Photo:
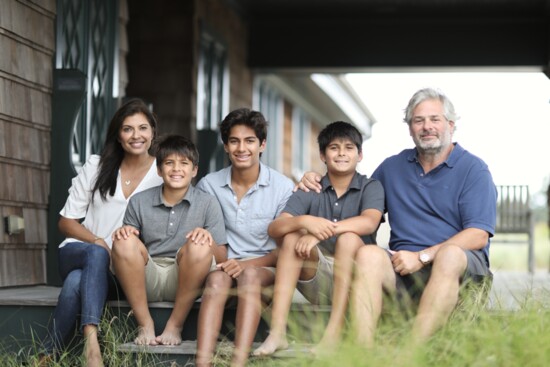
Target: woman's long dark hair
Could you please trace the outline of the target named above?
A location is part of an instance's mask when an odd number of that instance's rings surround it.
[[[102,200],[106,200],[107,194],[111,196],[115,194],[119,169],[125,153],[119,140],[119,134],[123,121],[128,117],[140,113],[144,115],[148,121],[153,131],[152,140],[155,138],[157,126],[157,120],[155,115],[141,99],[131,99],[122,105],[115,113],[109,124],[105,143],[100,156],[99,170],[97,178],[92,191],[92,199],[97,190],[100,193]]]

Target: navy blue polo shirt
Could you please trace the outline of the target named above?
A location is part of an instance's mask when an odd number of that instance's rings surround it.
[[[283,211],[293,216],[308,215],[325,218],[336,222],[341,220],[360,215],[364,210],[371,209],[375,209],[384,212],[384,191],[381,183],[356,172],[346,192],[338,198],[336,192],[333,188],[327,175],[323,176],[321,180],[322,189],[319,194],[313,191],[307,192],[299,190],[292,194],[287,203]],[[328,240],[321,242],[320,246],[329,253],[333,255],[336,237],[333,237]],[[372,233],[374,234],[361,236],[364,243],[369,244],[376,244],[376,233]]]
[[[446,161],[426,174],[418,161],[416,149],[407,149],[397,155],[387,158],[375,171],[372,176],[383,184],[386,197],[386,208],[391,229],[390,243],[389,247],[394,250],[420,251],[428,247],[439,244],[466,228],[477,228],[487,231],[490,238],[494,234],[496,218],[496,189],[487,166],[482,160],[462,148],[459,144],[455,143],[455,147]],[[489,241],[483,250],[488,261]]]

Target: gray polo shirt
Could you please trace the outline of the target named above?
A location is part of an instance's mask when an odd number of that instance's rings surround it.
[[[384,191],[380,182],[369,178],[356,172],[347,190],[342,196],[338,198],[333,188],[327,175],[323,176],[321,181],[322,189],[320,194],[313,191],[307,192],[300,190],[296,191],[289,199],[285,208],[283,211],[293,216],[310,215],[329,219],[335,222],[360,215],[365,209],[375,209],[384,214]],[[329,254],[333,254],[336,237],[333,237],[323,242],[319,245]],[[371,235],[366,235],[361,237],[366,244],[376,244],[376,232]]]
[[[224,246],[227,242],[222,212],[219,204],[216,198],[191,186],[182,200],[172,207],[166,205],[162,197],[162,185],[148,189],[135,195],[130,200],[124,218],[123,223],[137,228],[140,232],[140,238],[147,248],[151,257],[174,257],[179,249],[187,241],[185,237],[189,232],[198,227],[208,229],[216,244]]]
[[[268,236],[267,231],[268,226],[282,211],[292,193],[293,183],[290,179],[260,162],[260,173],[257,181],[241,199],[238,203],[236,195],[231,185],[231,165],[219,171],[208,174],[197,184],[197,188],[216,196],[222,207],[229,243],[228,258],[241,258],[263,256],[276,247],[275,241]]]

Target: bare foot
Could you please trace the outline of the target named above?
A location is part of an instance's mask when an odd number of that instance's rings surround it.
[[[104,367],[104,366],[101,354],[99,350],[95,351],[92,351],[88,348],[87,347],[85,352],[86,360],[86,367]]]
[[[54,364],[54,359],[52,355],[41,355],[36,365],[36,367],[46,367]]]
[[[230,367],[242,367],[246,366],[246,363],[248,359],[250,353],[248,348],[245,348],[244,350],[238,348],[234,349]]]
[[[340,340],[339,341],[339,337],[329,336],[325,334],[321,340],[318,344],[311,348],[311,353],[318,357],[322,356],[326,356],[333,353],[336,349]]]
[[[288,349],[288,341],[286,340],[286,336],[281,336],[274,334],[270,334],[262,344],[258,348],[254,350],[252,354],[255,356],[267,356],[272,354],[279,350]]]
[[[158,343],[155,336],[154,329],[154,325],[152,325],[148,327],[141,327],[141,325],[138,329],[138,334],[134,341],[135,344],[140,345],[158,345]]]
[[[97,332],[97,326],[89,324],[84,326],[83,333],[86,341],[84,351],[83,353],[86,359],[86,367],[102,367],[104,366],[100,349]]]
[[[182,343],[181,334],[182,328],[173,327],[168,325],[167,324],[162,334],[156,337],[156,341],[158,344],[167,345],[178,345]]]

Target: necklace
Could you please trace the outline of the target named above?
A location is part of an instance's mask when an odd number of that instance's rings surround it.
[[[123,182],[125,183],[124,184],[127,186],[129,186],[131,182],[131,180],[127,180]]]

